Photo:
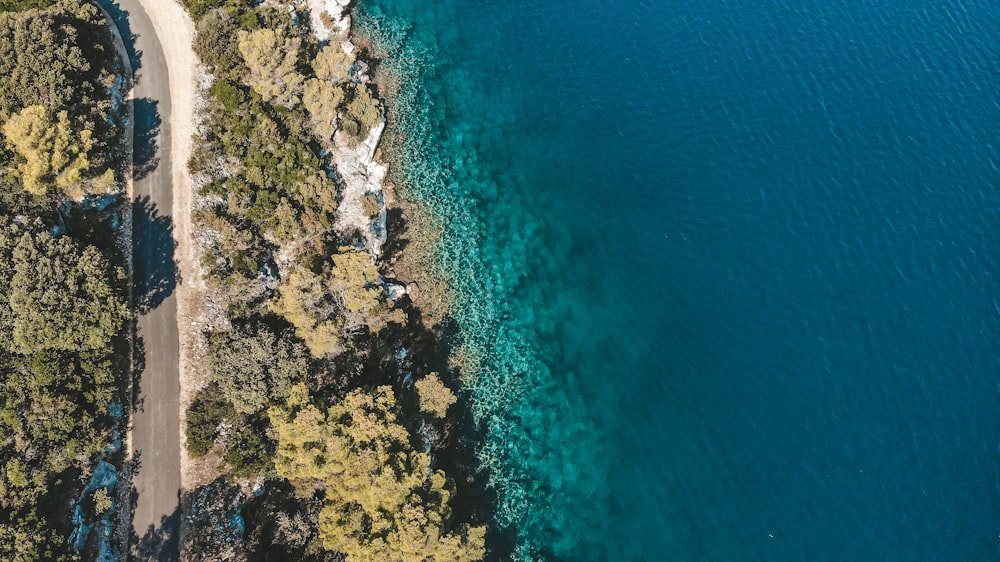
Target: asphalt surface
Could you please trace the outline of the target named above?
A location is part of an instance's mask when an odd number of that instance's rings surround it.
[[[151,21],[138,0],[101,0],[118,25],[131,56],[136,78],[133,94],[135,111],[133,204],[134,294],[137,313],[136,378],[131,446],[138,465],[133,481],[133,533],[130,559],[143,561],[179,561],[178,543],[180,518],[179,345],[175,288],[178,283],[174,255],[171,215],[173,194],[170,147],[170,96],[166,60]]]

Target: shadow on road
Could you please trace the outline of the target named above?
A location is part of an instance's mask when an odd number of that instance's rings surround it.
[[[158,525],[149,525],[142,537],[133,536],[132,544],[134,545],[133,558],[140,561],[163,562],[174,562],[178,561],[179,544],[180,510],[179,505],[170,516],[163,515]]]
[[[160,131],[161,119],[157,106],[160,102],[147,98],[139,98],[134,100],[134,115],[135,123],[134,128],[133,179],[138,180],[144,178],[159,166],[158,139]]]
[[[118,29],[121,33],[124,46],[128,55],[134,72],[138,71],[141,65],[142,52],[135,49],[136,41],[138,37],[131,28],[128,12],[122,9],[120,5],[112,0],[98,0],[98,4],[106,10]]]
[[[144,410],[144,403],[145,397],[141,391],[141,377],[146,367],[146,354],[145,341],[136,330],[133,334],[133,347],[131,401],[133,413]]]
[[[133,202],[134,254],[134,263],[135,269],[134,284],[135,309],[140,314],[144,314],[158,307],[167,297],[171,295],[180,281],[178,269],[174,257],[176,242],[173,237],[174,226],[170,217],[162,214],[146,195]]]

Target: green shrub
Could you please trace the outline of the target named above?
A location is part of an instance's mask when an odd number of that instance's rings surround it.
[[[209,340],[209,365],[213,379],[237,411],[248,415],[264,410],[270,404],[283,401],[288,396],[293,382],[302,379],[309,373],[309,353],[305,346],[286,334],[278,335],[268,326],[260,321],[236,325],[232,330],[215,334]]]
[[[346,108],[344,120],[344,131],[356,139],[366,139],[370,129],[382,121],[382,110],[379,100],[373,93],[370,86],[363,84],[358,84],[347,87],[348,102]],[[348,125],[353,121],[354,125]]]
[[[195,21],[199,20],[202,17],[210,10],[220,7],[225,4],[225,0],[181,0],[182,4],[187,10]]]
[[[198,23],[193,45],[195,52],[213,75],[219,78],[225,78],[231,81],[238,81],[248,70],[238,49],[236,41],[237,24],[234,18],[228,13],[219,11],[213,11],[206,14]]]
[[[256,416],[248,416],[243,418],[241,422],[233,426],[227,439],[223,459],[231,468],[231,476],[237,478],[254,478],[272,473],[274,465],[275,443],[265,436],[267,426],[266,420]]]
[[[104,348],[118,332],[130,313],[117,286],[125,278],[121,268],[112,268],[99,250],[93,246],[81,247],[67,236],[53,237],[46,232],[32,233],[12,229],[0,233],[0,259],[4,260],[4,267],[0,267],[0,293],[6,296],[0,307],[0,333],[3,346],[10,351],[23,354],[46,350],[81,351]]]
[[[57,3],[57,0],[0,0],[0,11],[5,12],[13,12],[22,11],[30,9],[42,9],[47,8]]]
[[[229,111],[234,111],[247,101],[247,96],[241,89],[225,79],[218,79],[213,83],[210,91],[215,98]]]
[[[222,393],[217,384],[209,384],[198,392],[186,411],[186,449],[191,456],[197,458],[205,455],[211,450],[218,435],[218,428],[225,420],[234,420],[237,416],[236,411]]]

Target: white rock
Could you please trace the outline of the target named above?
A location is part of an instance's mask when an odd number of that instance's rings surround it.
[[[407,294],[407,290],[403,285],[391,283],[386,283],[384,286],[385,293],[388,299],[392,300],[396,300]]]
[[[346,39],[351,28],[351,18],[348,8],[351,0],[307,0],[306,4],[309,10],[311,26],[317,39],[322,43],[335,39],[341,39],[349,43]],[[332,25],[328,26],[323,20],[322,15],[325,11],[332,20]],[[345,49],[349,54],[353,48],[352,44],[349,50]]]
[[[411,301],[415,302],[419,299],[420,286],[414,281],[412,281],[406,285],[406,293],[411,297]]]
[[[371,130],[366,140],[354,147],[350,147],[348,135],[339,130],[335,136],[335,149],[331,151],[330,156],[344,184],[341,203],[338,208],[336,227],[343,232],[358,230],[364,235],[367,248],[374,258],[378,258],[386,239],[386,210],[382,195],[382,188],[387,170],[385,166],[375,161],[374,155],[386,124],[380,123]],[[375,195],[380,207],[379,215],[373,218],[366,213],[360,199],[367,194]]]

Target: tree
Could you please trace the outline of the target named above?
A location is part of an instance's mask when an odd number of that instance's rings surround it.
[[[99,488],[93,492],[94,510],[97,516],[101,516],[113,506],[112,500],[106,488]]]
[[[306,387],[300,384],[294,387],[285,406],[270,408],[269,414],[278,442],[274,465],[278,474],[289,479],[322,485],[325,490],[324,505],[320,513],[320,537],[325,549],[346,553],[351,561],[377,560],[414,562],[480,560],[484,555],[484,528],[452,527],[449,503],[452,492],[449,481],[442,471],[431,472],[429,454],[414,450],[408,431],[400,424],[398,404],[390,387],[352,391],[339,403],[325,410],[313,403]]]
[[[225,461],[230,467],[232,476],[236,478],[254,478],[273,475],[274,442],[267,436],[267,416],[249,415],[236,420],[224,440],[224,450],[222,456]]]
[[[0,205],[15,216],[0,217],[0,560],[54,562],[81,559],[67,539],[72,499],[79,498],[88,474],[113,441],[112,420],[118,409],[112,401],[121,389],[120,370],[126,363],[114,341],[128,313],[123,293],[123,271],[110,265],[102,250],[71,238],[80,235],[103,249],[114,248],[100,213],[80,207],[54,209],[65,193],[75,198],[100,189],[99,182],[111,177],[108,147],[117,141],[116,126],[109,116],[114,69],[109,26],[95,4],[81,0],[2,0],[0,8],[26,9],[18,13],[0,13],[0,137]],[[96,513],[107,508],[107,495],[100,490],[84,501],[88,525]],[[50,221],[58,217],[59,230]]]
[[[191,456],[196,458],[206,455],[213,447],[221,425],[226,421],[237,418],[237,414],[231,403],[224,396],[217,383],[212,383],[199,390],[187,409],[185,423],[186,449]]]
[[[44,11],[33,10],[17,13],[0,13],[0,119],[5,119],[15,112],[32,105],[41,104],[53,112],[63,109],[82,113],[95,122],[106,112],[109,103],[104,96],[113,71],[113,50],[103,17],[95,5],[78,1],[63,1]]]
[[[193,47],[201,62],[205,64],[213,75],[219,78],[236,81],[249,71],[237,46],[236,35],[238,28],[235,18],[225,11],[217,10],[210,10],[197,23],[197,30],[194,40]]]
[[[34,509],[26,509],[18,512],[15,516],[0,524],[0,559],[15,562],[58,562],[79,560],[79,556],[72,552],[68,542],[51,523],[38,515]]]
[[[54,237],[46,232],[22,234],[15,239],[8,232],[0,237],[0,252],[8,258],[11,274],[6,299],[0,300],[0,333],[4,333],[3,344],[9,351],[25,354],[43,350],[83,351],[101,348],[107,345],[130,315],[121,293],[113,285],[124,280],[124,272],[119,268],[112,268],[98,249],[92,246],[81,248],[67,236]]]
[[[294,326],[296,333],[306,344],[313,356],[321,357],[338,353],[343,348],[343,340],[340,336],[344,321],[338,314],[337,304],[323,277],[304,268],[297,268],[287,275],[279,289],[280,297],[270,305],[273,311],[283,316]]]
[[[271,102],[288,107],[296,105],[300,101],[298,97],[304,77],[296,71],[301,43],[301,39],[284,36],[274,29],[264,28],[248,32],[243,30],[237,31],[238,47],[250,71],[249,84],[261,97],[266,102]]]
[[[105,180],[110,154],[106,147],[116,142],[116,129],[109,117],[112,104],[108,91],[114,79],[114,53],[106,23],[96,6],[81,0],[63,0],[43,10],[28,10],[17,13],[0,13],[0,123],[4,123],[14,115],[31,106],[43,106],[49,113],[45,129],[54,130],[56,124],[64,125],[71,134],[62,136],[70,138],[68,148],[80,147],[92,142],[95,150],[81,153],[89,163],[89,169],[100,172],[94,177],[81,176],[92,182],[98,179]],[[0,153],[0,169],[12,164],[12,155],[3,149]],[[72,166],[68,167],[62,181],[73,184]],[[77,162],[73,153],[64,153],[70,164]],[[83,191],[100,190],[96,185]],[[53,183],[51,176],[44,184]],[[36,184],[31,189],[40,191]],[[75,198],[83,193],[71,194]]]
[[[273,311],[284,316],[295,328],[298,336],[303,339],[315,357],[341,352],[345,338],[367,329],[377,333],[390,323],[404,324],[406,319],[403,310],[392,308],[383,292],[378,271],[367,252],[344,245],[333,257],[329,272],[321,274],[305,268],[296,268],[288,274],[279,288],[280,297],[270,305]]]
[[[6,12],[26,10],[33,8],[45,8],[53,4],[55,0],[0,0],[0,11]]]
[[[350,70],[355,61],[354,56],[346,53],[339,44],[329,44],[320,50],[312,62],[312,66],[316,77],[322,81],[340,83],[349,81],[351,79]]]
[[[209,361],[212,377],[226,397],[237,411],[246,414],[257,413],[273,403],[283,401],[288,397],[293,381],[301,379],[307,374],[309,366],[309,353],[306,347],[286,334],[278,335],[266,324],[255,322],[237,326],[230,331],[215,334],[210,338]]]
[[[317,79],[311,79],[306,82],[303,94],[303,104],[312,117],[314,130],[317,136],[327,142],[333,135],[339,107],[342,103],[344,98],[344,93],[343,89],[335,86],[328,81]]]
[[[213,12],[216,8],[225,7],[236,9],[245,9],[250,3],[245,0],[182,0],[182,3],[196,22]]]
[[[108,170],[89,186],[83,184],[84,175],[90,171],[91,165],[88,155],[93,147],[92,132],[86,129],[75,134],[71,129],[67,111],[61,111],[55,117],[42,105],[32,105],[11,116],[2,128],[10,144],[20,157],[21,162],[17,167],[26,190],[36,195],[42,196],[53,186],[60,189],[73,199],[78,200],[88,193],[105,191],[114,181],[113,171]]]
[[[392,309],[385,295],[380,282],[381,278],[368,253],[352,247],[344,246],[332,258],[333,264],[330,287],[339,294],[345,312],[346,328],[353,331],[366,324],[373,332],[378,332],[389,323],[405,324],[405,315],[400,309]]]
[[[256,232],[249,228],[242,227],[220,207],[211,206],[198,210],[195,215],[202,228],[208,233],[213,243],[207,249],[202,258],[202,265],[208,272],[208,277],[221,285],[232,286],[234,290],[241,291],[245,294],[250,281],[257,277],[261,267],[269,259],[269,249]]]
[[[343,131],[349,135],[350,142],[355,142],[366,138],[372,128],[382,120],[382,111],[379,99],[372,92],[369,86],[362,84],[353,84],[348,86],[347,93],[348,101],[343,119]]]
[[[438,373],[430,373],[429,375],[415,382],[420,404],[420,408],[422,412],[428,413],[438,418],[445,418],[448,408],[457,401],[455,394],[441,381]]]

